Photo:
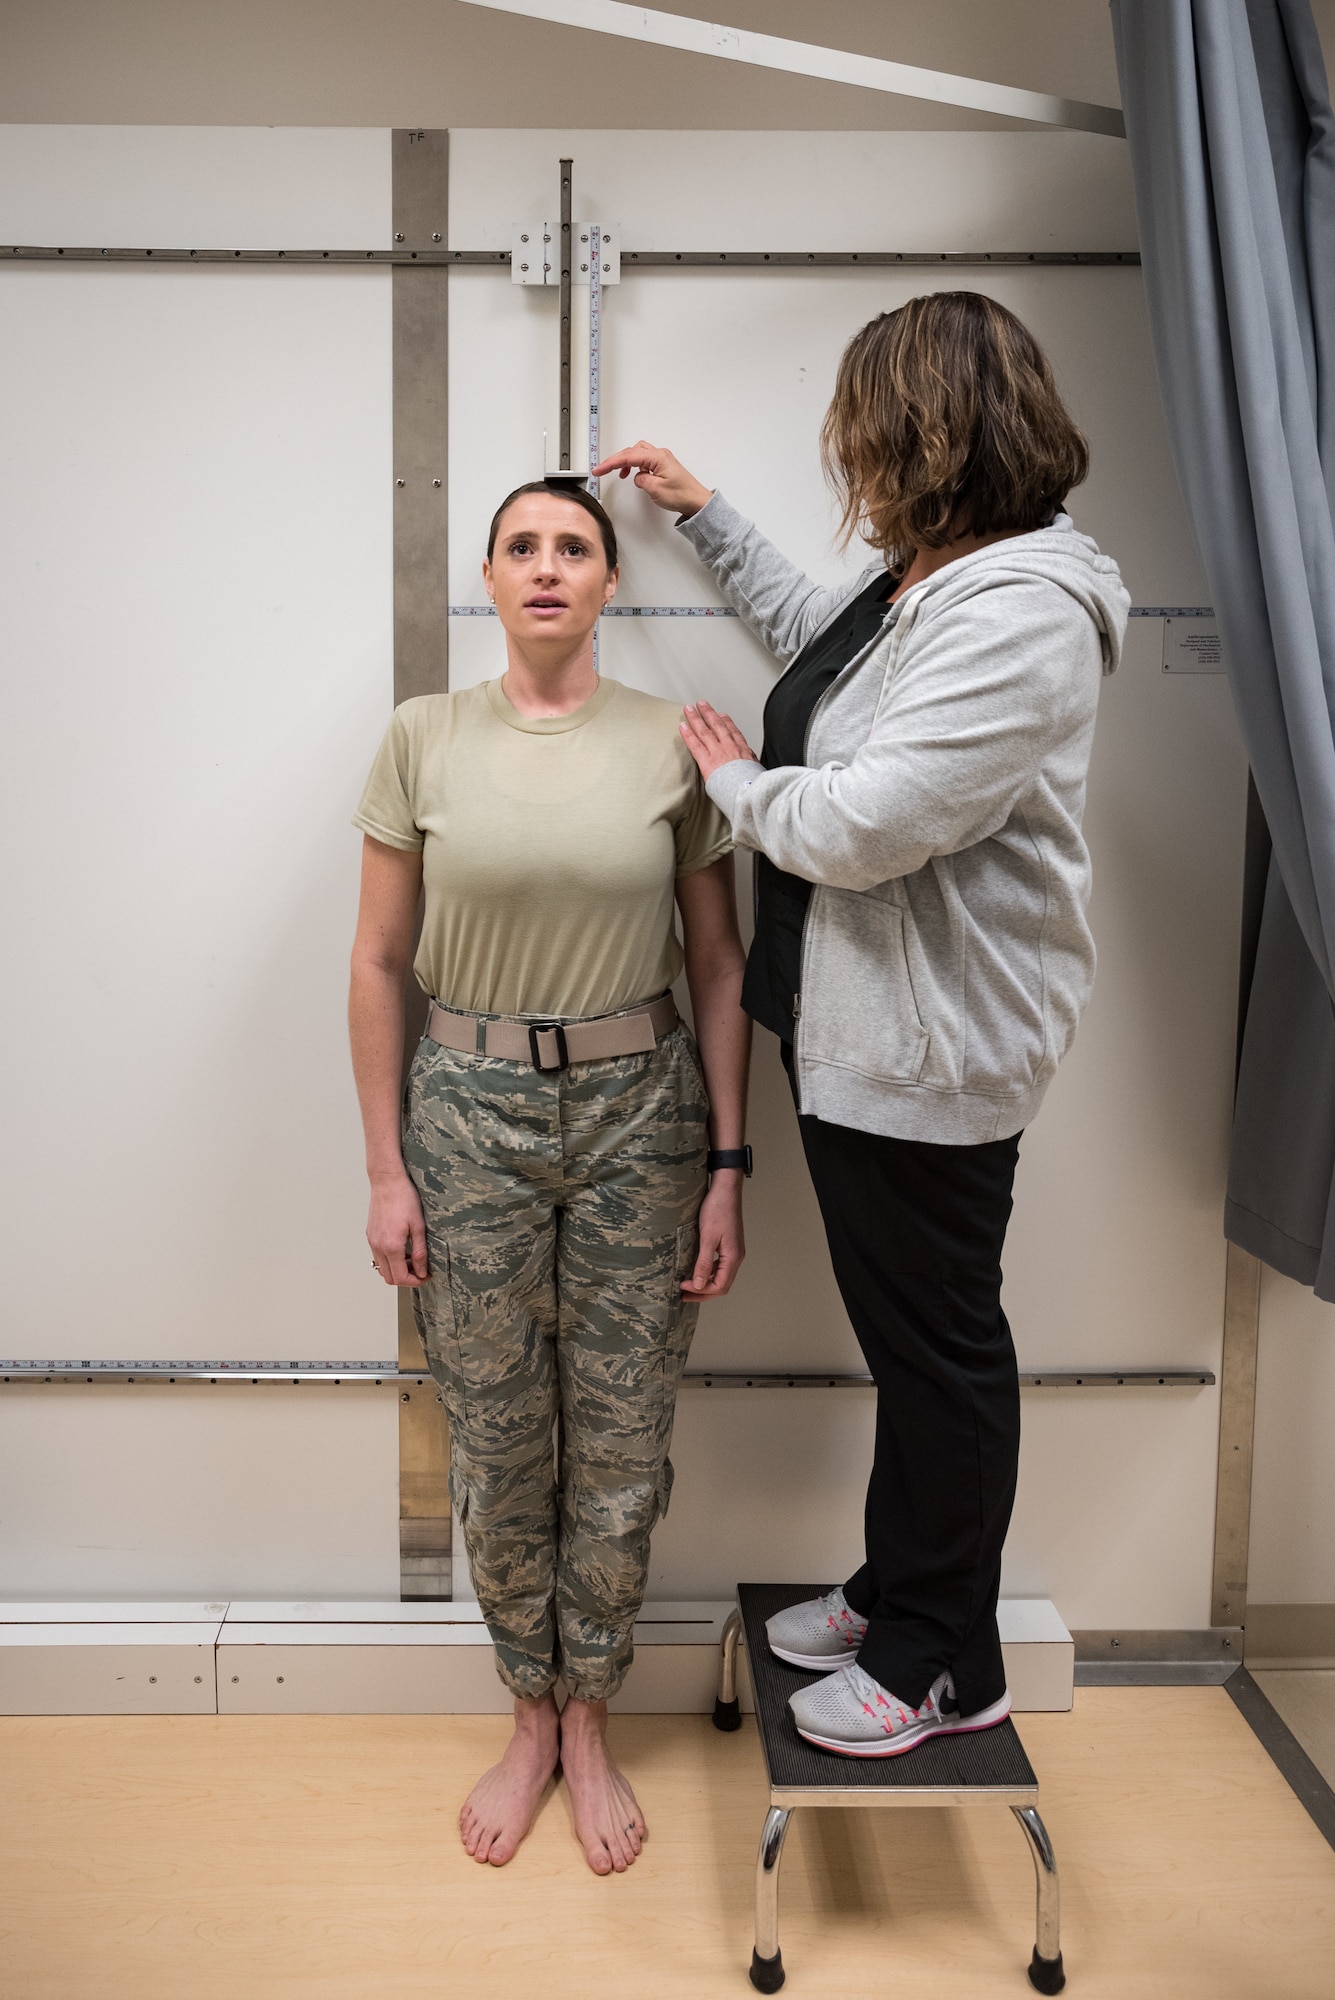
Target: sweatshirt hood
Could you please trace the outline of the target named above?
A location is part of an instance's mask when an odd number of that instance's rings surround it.
[[[1112,674],[1120,663],[1131,600],[1114,560],[1101,552],[1094,540],[1077,530],[1069,514],[1062,511],[1048,527],[1008,539],[955,560],[923,582],[921,592],[943,603],[1012,580],[1042,578],[1062,587],[1084,607],[1100,633],[1104,674]]]

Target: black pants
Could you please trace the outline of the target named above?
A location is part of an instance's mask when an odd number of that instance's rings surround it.
[[[902,1701],[917,1707],[942,1669],[952,1671],[961,1711],[972,1714],[1000,1698],[1006,1682],[996,1621],[1002,1548],[1013,1507],[1020,1437],[1017,1367],[1009,1326],[1000,1304],[1002,1255],[1020,1136],[973,1146],[898,1140],[801,1116],[799,1124],[840,1291],[878,1391],[876,1444],[865,1513],[866,1562],[843,1587],[850,1606],[870,1621],[858,1663]],[[791,1080],[791,1048],[782,1049]]]

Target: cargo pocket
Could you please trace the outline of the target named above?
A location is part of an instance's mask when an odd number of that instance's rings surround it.
[[[838,1005],[809,1010],[802,1018],[802,1054],[807,1059],[849,1068],[882,1080],[917,1083],[926,1061],[930,1039],[919,1013],[910,974],[904,934],[905,914],[899,905],[871,892],[851,892],[825,887],[814,896],[804,957],[819,965],[819,986],[826,994],[838,996]]]

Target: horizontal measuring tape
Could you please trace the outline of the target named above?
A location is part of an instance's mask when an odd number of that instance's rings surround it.
[[[741,615],[729,606],[628,606],[608,605],[601,613],[601,617],[640,618],[679,617],[684,618],[736,618]],[[1128,616],[1138,618],[1178,618],[1211,619],[1216,615],[1210,606],[1146,606],[1130,608]],[[495,618],[497,614],[494,605],[450,605],[447,614],[452,618]]]

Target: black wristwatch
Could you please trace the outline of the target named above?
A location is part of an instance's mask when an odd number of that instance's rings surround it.
[[[748,1144],[739,1148],[711,1150],[707,1153],[706,1168],[709,1173],[727,1169],[741,1169],[746,1178],[751,1178],[753,1169],[752,1149]]]

